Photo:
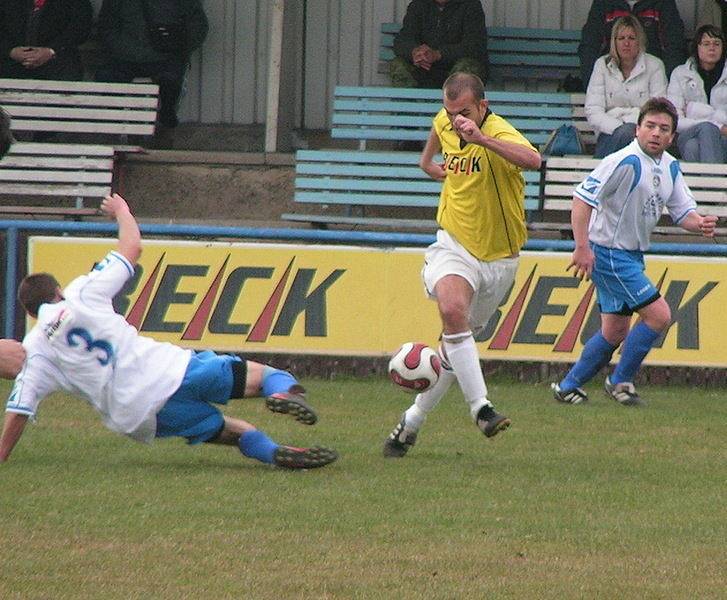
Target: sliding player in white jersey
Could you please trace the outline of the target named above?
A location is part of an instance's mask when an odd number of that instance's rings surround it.
[[[27,356],[8,401],[0,445],[0,463],[7,459],[21,436],[28,419],[34,417],[41,402],[51,392],[62,389],[84,398],[98,411],[109,429],[146,443],[157,437],[183,436],[192,444],[207,442],[238,446],[243,455],[268,463],[290,468],[310,468],[324,466],[338,458],[334,450],[319,447],[301,448],[280,445],[245,421],[224,416],[214,404],[226,404],[229,399],[263,395],[271,411],[290,414],[305,424],[313,424],[317,417],[304,400],[304,390],[290,373],[232,355],[221,355],[208,351],[199,353],[144,337],[112,308],[112,300],[132,275],[141,250],[141,238],[139,228],[124,199],[115,194],[102,202],[101,209],[119,223],[118,250],[110,253],[89,274],[76,278],[62,291],[53,276],[46,273],[30,275],[20,283],[18,296],[27,313],[39,320],[23,341]]]
[[[672,320],[669,306],[645,274],[643,254],[649,247],[650,236],[665,206],[674,223],[686,230],[713,237],[717,220],[716,216],[700,216],[696,211],[696,204],[680,170],[678,161],[666,152],[674,137],[678,117],[674,106],[666,98],[652,98],[643,105],[639,114],[635,140],[624,148],[604,158],[599,165],[575,190],[571,215],[575,244],[570,266],[578,277],[592,279],[596,287],[601,316],[601,328],[585,345],[581,356],[562,381],[551,386],[556,400],[576,405],[587,400],[586,392],[581,387],[609,362],[616,348],[624,341],[620,361],[604,383],[608,395],[625,406],[637,406],[643,403],[633,386],[634,378],[646,355]],[[641,319],[629,330],[633,312]]]

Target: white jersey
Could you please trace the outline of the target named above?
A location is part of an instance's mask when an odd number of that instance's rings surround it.
[[[689,212],[696,210],[696,203],[683,177],[678,161],[665,151],[657,161],[643,151],[635,139],[626,147],[604,158],[585,180],[576,187],[574,195],[596,209],[592,212],[589,230],[589,240],[602,246],[627,250],[647,250],[650,244],[650,236],[665,207],[675,224],[679,224]]]
[[[83,397],[100,413],[107,428],[141,441],[152,441],[156,431],[156,414],[182,383],[192,352],[167,343],[161,343],[139,335],[136,329],[112,308],[112,299],[134,273],[134,269],[127,259],[117,252],[112,252],[88,274],[74,279],[63,292],[64,300],[57,303],[40,305],[37,323],[22,342],[27,354],[24,368],[18,376],[6,406],[6,411],[34,417],[42,399],[52,392],[61,389]]]

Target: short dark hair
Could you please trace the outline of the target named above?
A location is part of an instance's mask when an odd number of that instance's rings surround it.
[[[11,122],[9,115],[0,107],[0,159],[7,153],[10,147],[15,141],[10,128]]]
[[[18,300],[29,315],[37,319],[39,309],[42,304],[52,302],[56,295],[56,290],[60,287],[55,277],[47,273],[38,273],[26,276],[21,282],[18,289]]]
[[[456,100],[464,91],[469,90],[472,94],[476,102],[485,98],[484,85],[482,81],[477,75],[467,72],[455,72],[446,79],[443,85],[443,92],[449,100]]]
[[[690,45],[690,56],[691,56],[698,60],[698,47],[701,42],[703,37],[706,35],[710,37],[720,39],[722,42],[722,58],[724,58],[726,50],[727,50],[725,36],[721,29],[714,25],[708,24],[699,27],[695,32]]]
[[[637,124],[641,125],[643,119],[647,114],[660,113],[668,114],[671,118],[673,126],[672,131],[676,131],[678,123],[678,113],[673,103],[665,97],[653,97],[646,101],[642,106],[639,113]]]

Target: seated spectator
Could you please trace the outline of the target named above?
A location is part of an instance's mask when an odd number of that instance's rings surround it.
[[[0,77],[52,80],[82,80],[83,68],[78,47],[89,38],[92,26],[93,10],[90,0],[3,0],[0,4]]]
[[[480,0],[412,0],[407,9],[400,32],[396,36],[394,42],[395,57],[390,66],[390,75],[393,86],[402,87],[440,88],[451,72],[460,71],[474,73],[485,82],[487,73],[487,37],[485,17]]]
[[[105,61],[96,72],[95,80],[109,82],[129,82],[138,77],[149,77],[160,86],[160,109],[159,120],[162,125],[173,129],[178,123],[177,108],[191,53],[202,45],[208,30],[208,21],[199,0],[104,0],[98,17],[98,35],[105,52]]]
[[[665,66],[667,77],[676,66],[683,63],[686,57],[684,26],[674,0],[593,0],[587,20],[582,30],[581,41],[578,49],[581,65],[581,80],[587,85],[597,59],[608,52],[613,26],[617,19],[626,16],[634,16],[639,20],[646,34],[646,42],[643,48],[646,52],[661,59]]]
[[[683,160],[688,161],[714,163],[727,163],[727,70],[725,66],[725,37],[722,30],[712,25],[704,25],[696,30],[692,43],[691,54],[685,64],[676,68],[672,74],[668,87],[668,96],[676,108],[679,114],[677,146]]]
[[[663,64],[661,60],[645,52],[645,34],[638,19],[631,15],[617,20],[612,29],[609,54],[597,60],[587,88],[585,104],[585,111],[588,122],[593,126],[597,134],[594,157],[602,158],[626,146],[634,139],[640,108],[648,98],[666,95],[667,81]]]
[[[11,121],[9,115],[0,107],[0,159],[2,159],[9,150],[15,140],[11,130]]]
[[[727,0],[697,0],[696,15],[695,22],[699,24],[711,24],[720,27],[724,30],[727,22],[723,20],[723,16],[727,11]]]

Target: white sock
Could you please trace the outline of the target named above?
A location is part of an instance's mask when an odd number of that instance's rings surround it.
[[[430,389],[417,395],[414,403],[405,413],[406,430],[418,431],[421,427],[426,419],[427,415],[436,407],[441,399],[446,393],[456,378],[453,371],[442,368],[436,384]]]
[[[469,406],[472,419],[476,421],[477,415],[482,407],[491,404],[487,398],[487,389],[480,365],[479,358],[472,331],[453,334],[446,334],[442,336],[444,348],[450,363],[455,373],[466,402]]]

